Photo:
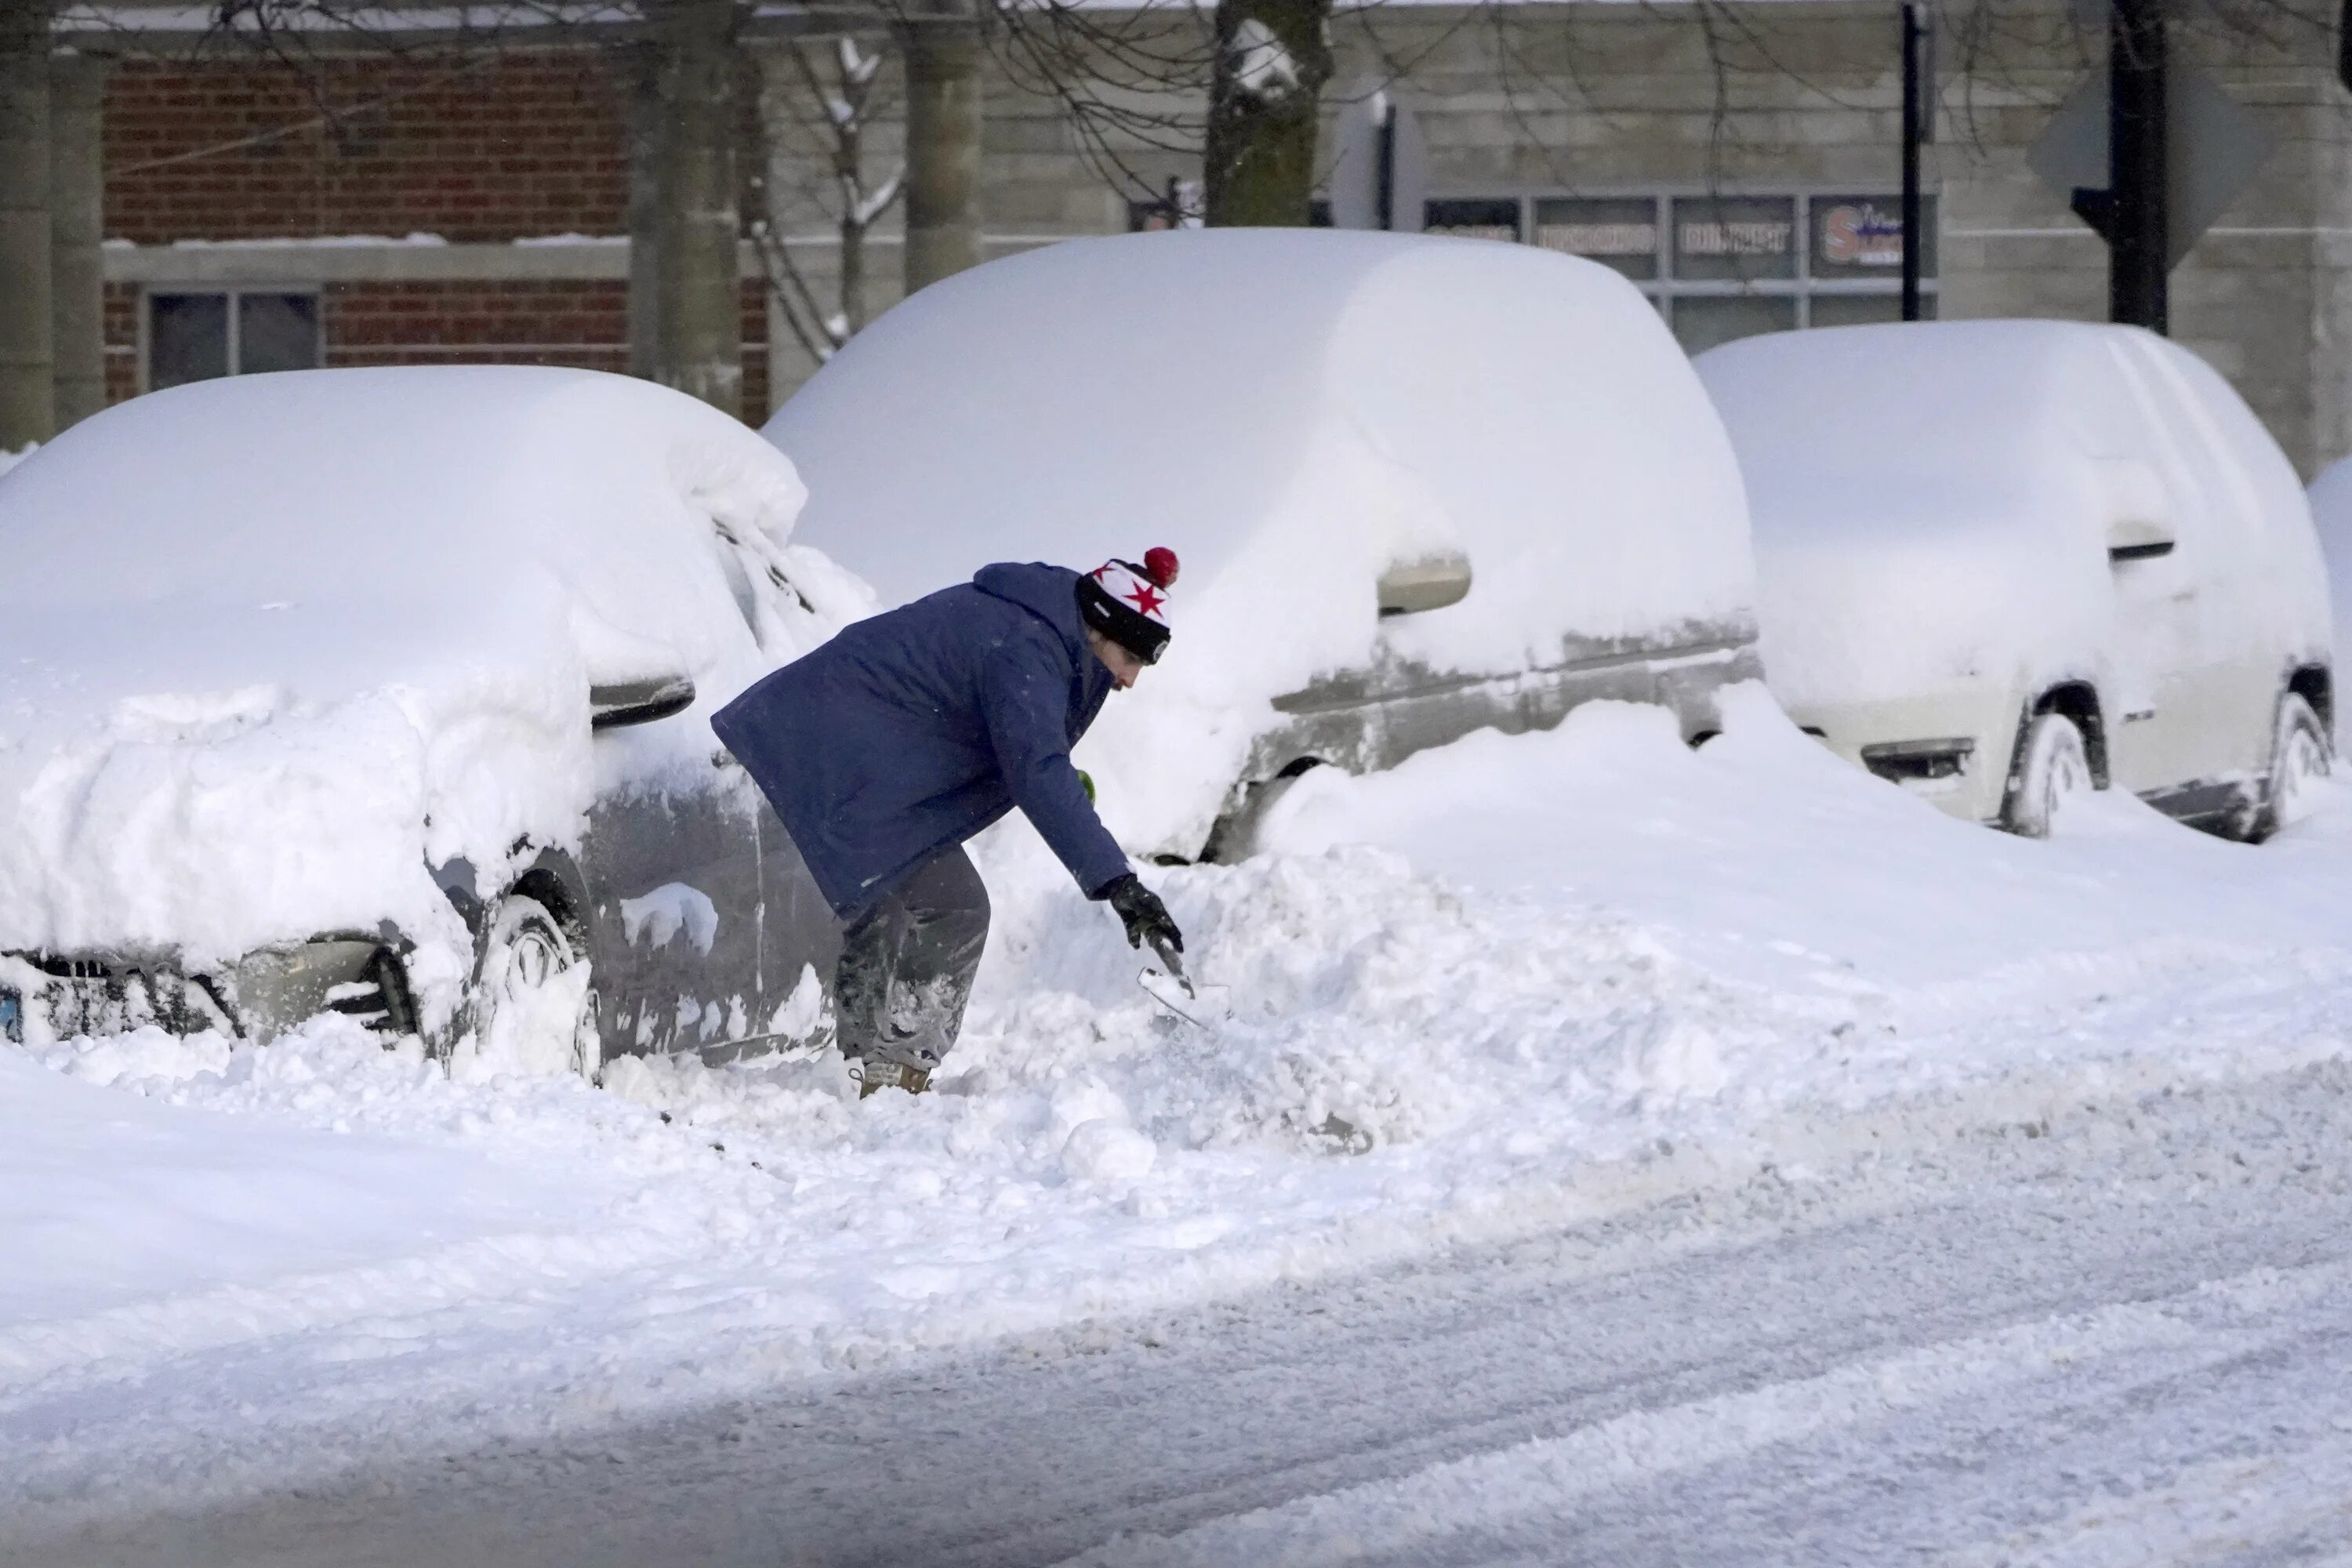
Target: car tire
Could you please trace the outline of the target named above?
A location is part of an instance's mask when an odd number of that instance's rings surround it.
[[[580,985],[575,973],[584,970],[585,961],[563,922],[539,899],[511,891],[497,900],[484,923],[470,998],[472,1047],[479,1052],[508,1020],[529,1030],[537,1049],[568,1052],[570,1068],[593,1083],[602,1067],[599,997],[593,984]]]
[[[2326,729],[2308,700],[2292,691],[2282,694],[2276,712],[2273,754],[2247,838],[2257,843],[2301,818],[2309,810],[2311,784],[2330,773],[2334,757]]]
[[[2021,837],[2045,838],[2065,803],[2095,788],[2083,732],[2073,721],[2057,712],[2038,714],[2028,726],[2020,750],[2013,784],[2002,808],[2001,827]]]

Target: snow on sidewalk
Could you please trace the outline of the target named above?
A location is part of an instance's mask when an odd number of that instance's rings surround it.
[[[561,1431],[1102,1312],[1171,1305],[1744,1175],[1770,1156],[1755,1130],[1805,1106],[1871,1106],[2061,1071],[2145,1082],[2252,1073],[2341,1054],[2352,1026],[2352,807],[2256,850],[2201,838],[2124,801],[2094,801],[2044,845],[1969,828],[1828,758],[1758,695],[1697,754],[1653,710],[1591,708],[1551,735],[1475,738],[1373,780],[1308,774],[1271,825],[1285,851],[1241,866],[1156,872],[1206,979],[1233,987],[1240,1016],[1213,1037],[1155,1018],[1114,921],[1077,896],[1025,828],[1000,829],[982,847],[999,920],[965,1043],[933,1096],[856,1101],[835,1062],[615,1062],[604,1089],[477,1067],[457,1079],[335,1018],[264,1048],[140,1034],[64,1045],[0,1065],[1,1255],[34,1265],[0,1286],[0,1510],[97,1516],[138,1495],[200,1500],[383,1456]]]

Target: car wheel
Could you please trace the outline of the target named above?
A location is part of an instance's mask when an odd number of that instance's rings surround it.
[[[2312,705],[2299,694],[2289,692],[2281,697],[2274,726],[2273,750],[2251,837],[2259,841],[2298,820],[2310,810],[2314,784],[2331,772],[2332,752],[2326,731]]]
[[[2090,792],[2095,786],[2083,732],[2071,720],[2057,712],[2036,715],[2028,728],[2021,749],[2012,788],[2003,808],[2001,826],[2009,831],[2028,837],[2045,838],[2065,802]]]
[[[575,1072],[593,1081],[601,1068],[600,1005],[584,961],[561,921],[539,899],[510,892],[498,900],[486,923],[471,994],[472,1053],[530,1069]]]

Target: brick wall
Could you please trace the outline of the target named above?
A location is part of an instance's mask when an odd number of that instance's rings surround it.
[[[619,371],[627,365],[626,285],[619,281],[512,280],[489,281],[352,283],[329,286],[323,301],[326,357],[330,364],[445,363],[458,361],[565,364]]]
[[[475,363],[558,364],[619,372],[629,369],[625,283],[620,281],[517,280],[495,282],[416,282],[333,285],[324,291],[326,360],[331,365]],[[764,298],[758,283],[746,281],[743,304],[744,417],[755,426],[765,419],[769,383]]]
[[[329,284],[320,290],[325,363],[335,366],[469,363],[555,364],[626,373],[628,366],[626,284],[619,280],[470,280]],[[121,402],[140,391],[139,322],[142,291],[136,285],[111,284],[104,298],[109,400]],[[747,280],[743,292],[743,415],[755,426],[767,416],[770,384],[764,296],[760,283]]]
[[[320,63],[306,70],[249,60],[210,64],[125,61],[110,73],[105,106],[106,234],[146,245],[189,237],[238,238],[435,233],[453,241],[498,241],[551,233],[625,233],[627,178],[624,89],[599,54],[573,53]]]

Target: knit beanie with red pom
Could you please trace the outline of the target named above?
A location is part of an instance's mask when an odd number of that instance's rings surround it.
[[[1084,624],[1104,635],[1148,665],[1158,661],[1172,632],[1166,616],[1167,594],[1177,579],[1180,565],[1174,552],[1163,546],[1148,550],[1141,564],[1115,559],[1077,579],[1077,601]]]

